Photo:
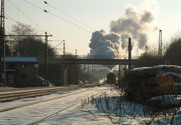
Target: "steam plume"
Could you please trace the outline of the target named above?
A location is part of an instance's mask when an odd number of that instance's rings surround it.
[[[103,30],[92,33],[91,43],[89,45],[90,49],[91,47],[90,54],[91,55],[101,55],[102,58],[117,58],[120,53],[120,50],[128,50],[124,48],[127,48],[128,37],[132,38],[133,45],[133,49],[137,48],[138,49],[143,49],[147,44],[150,38],[150,33],[156,29],[153,25],[155,20],[154,7],[158,7],[157,4],[156,0],[146,0],[139,8],[133,5],[129,4],[124,8],[125,13],[123,16],[116,20],[111,21],[110,26],[110,33],[105,33],[105,31]]]
[[[100,30],[102,31],[96,31],[93,33],[92,34],[91,43],[89,45],[90,49],[91,47],[90,55],[92,55],[94,59],[95,58],[106,58],[110,59],[117,58],[117,57],[119,54],[119,48],[121,43],[120,40],[120,36],[117,34],[113,32],[108,34],[106,34],[104,30]]]
[[[116,20],[111,21],[110,27],[110,31],[118,33],[120,36],[121,34],[122,47],[124,50],[127,46],[128,37],[131,37],[133,42],[134,42],[134,46],[135,46],[139,49],[143,49],[147,44],[147,43],[149,40],[150,33],[156,29],[153,25],[155,18],[154,12],[150,9],[146,9],[138,8],[135,6],[130,4],[126,6],[125,11],[125,15],[122,17]],[[153,2],[155,0],[147,0],[147,2],[149,1]],[[152,5],[151,3],[150,5]]]

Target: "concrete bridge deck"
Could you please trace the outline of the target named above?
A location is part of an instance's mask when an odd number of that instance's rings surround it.
[[[66,59],[62,59],[58,61],[52,61],[48,63],[54,63],[69,64],[94,64],[109,65],[128,65],[129,60],[127,59],[84,59],[68,58],[64,58]],[[135,65],[138,61],[136,59],[132,59],[131,61],[131,65]]]
[[[48,63],[51,64],[62,64],[63,66],[63,77],[62,75],[63,82],[66,86],[67,85],[68,77],[68,65],[75,64],[91,64],[100,65],[98,64],[103,65],[136,65],[138,61],[139,60],[133,59],[132,60],[126,59],[87,59],[71,58],[61,58],[63,59],[58,59],[49,61]]]

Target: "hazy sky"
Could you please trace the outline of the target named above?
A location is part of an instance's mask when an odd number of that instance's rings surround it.
[[[163,33],[163,41],[169,41],[170,37],[179,32],[181,27],[181,0],[9,0],[5,0],[5,13],[7,18],[5,23],[6,27],[6,34],[11,30],[11,26],[16,23],[15,21],[21,22],[30,25],[36,29],[39,34],[44,34],[44,32],[48,32],[48,34],[52,34],[51,40],[61,40],[59,41],[50,41],[49,44],[55,46],[63,40],[65,40],[66,46],[66,51],[69,52],[74,53],[76,48],[79,55],[86,55],[90,50],[89,45],[91,37],[93,32],[103,30],[107,33],[111,32],[110,31],[110,22],[113,20],[117,20],[125,16],[125,7],[129,4],[133,5],[138,9],[151,9],[154,14],[154,22],[151,24],[158,28],[149,34],[153,34],[152,41],[148,42],[158,41],[158,29],[162,29]],[[46,10],[49,12],[46,13],[42,10]],[[45,1],[49,4],[45,4],[44,1]],[[62,51],[59,52],[62,53]]]

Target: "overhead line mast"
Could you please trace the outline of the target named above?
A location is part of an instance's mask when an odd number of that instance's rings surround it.
[[[45,72],[44,77],[47,78],[47,69],[48,65],[47,67],[48,60],[47,62],[48,50],[48,37],[52,36],[53,35],[48,35],[46,31],[45,34],[46,35],[5,35],[5,11],[4,0],[1,0],[1,8],[0,23],[0,85],[2,82],[5,88],[6,86],[6,59],[5,61],[6,54],[5,56],[6,52],[5,47],[6,49],[5,41],[5,37],[12,36],[10,37],[17,36],[30,36],[41,37],[45,37],[45,49],[44,58],[45,68]]]
[[[0,24],[0,65],[1,63],[0,69],[1,67],[0,72],[1,74],[0,75],[1,79],[0,77],[0,82],[2,82],[5,88],[6,86],[6,73],[5,69],[6,71],[5,56],[5,17],[4,4],[4,0],[1,0],[1,9]]]
[[[162,30],[159,30],[159,35],[158,48],[158,56],[161,57],[162,57]]]
[[[4,36],[10,37],[14,37],[18,36],[22,37],[26,36],[37,37],[45,37],[45,47],[44,50],[45,48],[44,55],[44,63],[45,67],[44,72],[44,79],[48,79],[48,37],[51,37],[53,35],[48,35],[46,31],[45,34],[46,35],[6,35]],[[47,83],[47,80],[46,81]]]

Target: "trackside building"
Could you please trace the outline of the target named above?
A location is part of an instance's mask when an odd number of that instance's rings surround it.
[[[6,66],[6,86],[21,87],[32,86],[36,86],[37,72],[37,68],[39,67],[37,58],[33,57],[7,57],[5,58]]]

